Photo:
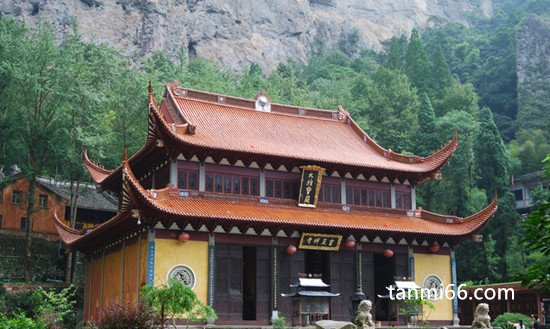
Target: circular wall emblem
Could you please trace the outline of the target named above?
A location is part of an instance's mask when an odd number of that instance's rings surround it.
[[[167,281],[172,278],[179,280],[187,286],[192,289],[194,288],[196,282],[196,278],[194,273],[191,268],[186,265],[178,264],[171,268],[168,272]]]
[[[442,284],[442,280],[437,276],[432,274],[425,277],[423,284],[423,288],[429,290],[425,293],[429,300],[435,300],[440,298],[442,294],[443,285]]]

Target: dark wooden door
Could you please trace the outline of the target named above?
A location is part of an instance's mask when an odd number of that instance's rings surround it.
[[[289,255],[286,251],[286,247],[280,247],[278,250],[279,259],[278,286],[278,294],[277,298],[278,302],[278,310],[280,315],[283,315],[290,323],[292,320],[292,298],[288,297],[282,297],[280,293],[288,293],[292,290],[289,285],[298,282],[298,273],[302,273],[304,270],[304,250],[298,250],[294,255]]]
[[[395,255],[395,272],[396,270],[395,276],[401,278],[401,279],[405,278],[409,276],[408,261],[408,255],[403,253],[401,253]]]
[[[215,296],[214,307],[221,321],[242,321],[243,289],[242,285],[243,281],[243,258],[243,251],[241,246],[225,245],[216,245],[216,263]]]
[[[256,319],[264,321],[271,318],[271,272],[270,260],[271,248],[266,246],[257,246],[256,277]]]
[[[356,272],[355,251],[340,251],[330,253],[330,290],[334,293],[340,293],[340,296],[331,298],[331,319],[338,321],[351,321],[353,317],[352,310],[352,303],[351,299],[356,289]]]
[[[373,254],[369,252],[362,252],[362,288],[365,295],[367,299],[371,300],[373,303],[375,300],[374,277],[374,267]]]

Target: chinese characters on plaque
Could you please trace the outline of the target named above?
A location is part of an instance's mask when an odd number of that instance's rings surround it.
[[[342,240],[342,235],[328,234],[303,233],[300,241],[299,248],[302,249],[318,250],[333,251],[338,251]]]
[[[318,166],[310,165],[300,167],[302,170],[301,182],[298,206],[315,208],[317,204],[318,197],[321,186],[322,177],[325,171],[325,169]]]

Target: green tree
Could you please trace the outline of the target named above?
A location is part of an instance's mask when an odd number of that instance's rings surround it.
[[[412,151],[414,143],[412,139],[415,135],[418,128],[418,111],[420,103],[415,90],[411,85],[406,75],[398,71],[390,70],[384,67],[379,67],[378,71],[373,75],[372,81],[366,83],[365,102],[362,104],[357,104],[357,110],[369,123],[371,129],[369,131],[380,144],[397,152]]]
[[[441,45],[436,50],[432,65],[432,73],[430,81],[430,85],[431,93],[439,98],[443,97],[445,89],[451,85],[452,80],[451,73]]]
[[[405,71],[411,82],[411,84],[422,92],[428,92],[428,84],[430,75],[427,57],[421,41],[419,32],[414,28],[412,31],[405,58]]]
[[[403,36],[399,38],[396,37],[392,37],[389,47],[387,51],[387,56],[385,66],[390,69],[399,70],[403,69],[404,65],[404,59],[406,51],[407,45],[407,39]]]
[[[202,321],[216,319],[217,315],[211,307],[203,304],[197,297],[193,290],[180,281],[175,279],[170,279],[167,285],[156,287],[149,285],[145,285],[141,291],[141,295],[145,303],[157,311],[161,319],[161,327],[162,329],[167,318],[171,319],[174,328],[176,328],[175,321],[177,316],[182,316],[191,321]]]
[[[541,256],[535,263],[530,265],[524,273],[520,276],[522,280],[523,285],[535,286],[550,292],[550,203],[550,199],[547,199],[547,202],[539,204],[535,209],[523,223],[521,227],[523,235],[521,242],[525,245],[526,250],[533,252],[541,253]],[[550,177],[550,153],[545,160],[546,175]]]
[[[415,154],[422,156],[427,156],[431,154],[441,146],[437,144],[435,133],[436,121],[434,111],[427,93],[422,93],[420,99],[420,105],[418,119],[419,123],[419,127],[415,141]]]
[[[35,204],[34,195],[36,187],[36,177],[46,172],[48,163],[52,161],[59,150],[57,146],[63,137],[60,131],[62,112],[68,101],[65,92],[57,82],[65,80],[67,73],[62,69],[63,58],[60,57],[55,45],[53,34],[47,27],[41,26],[38,30],[22,40],[16,56],[2,59],[7,64],[11,82],[4,91],[4,99],[7,103],[9,121],[17,124],[13,126],[14,142],[19,144],[23,152],[25,160],[22,164],[23,171],[29,180],[29,186],[27,198],[27,210],[25,268],[25,280],[33,280],[31,271],[33,214],[35,210]]]
[[[502,195],[508,190],[510,161],[508,152],[503,143],[493,119],[491,111],[487,108],[482,108],[478,119],[480,128],[477,138],[477,142],[474,148],[476,164],[475,171],[478,186],[486,190],[488,195],[490,196],[497,192]]]

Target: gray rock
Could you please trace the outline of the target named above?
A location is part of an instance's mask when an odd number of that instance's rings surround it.
[[[518,100],[518,111],[517,120],[520,129],[530,128],[539,129],[547,132],[550,131],[550,111],[548,111],[548,105],[550,101],[550,20],[536,15],[530,15],[519,26],[516,31],[516,61]]]
[[[357,329],[356,325],[350,322],[340,321],[326,320],[316,321],[315,325],[317,329]]]
[[[75,20],[84,39],[92,39],[118,48],[127,57],[137,62],[157,51],[164,50],[175,58],[181,47],[187,48],[189,54],[217,60],[223,67],[241,71],[253,62],[259,64],[266,73],[274,69],[278,63],[292,59],[304,62],[318,40],[329,46],[335,46],[341,37],[355,30],[359,30],[362,37],[360,46],[376,50],[382,50],[382,42],[396,35],[409,34],[413,27],[425,28],[443,21],[450,21],[468,24],[468,12],[480,12],[488,16],[492,15],[493,0],[417,0],[413,1],[391,0],[366,1],[362,0],[257,0],[253,1],[237,0],[175,0],[169,1],[147,0],[64,0],[35,2],[20,0],[0,0],[0,12],[16,17],[32,27],[41,21],[49,23],[55,30],[60,41],[72,28],[72,21]]]

